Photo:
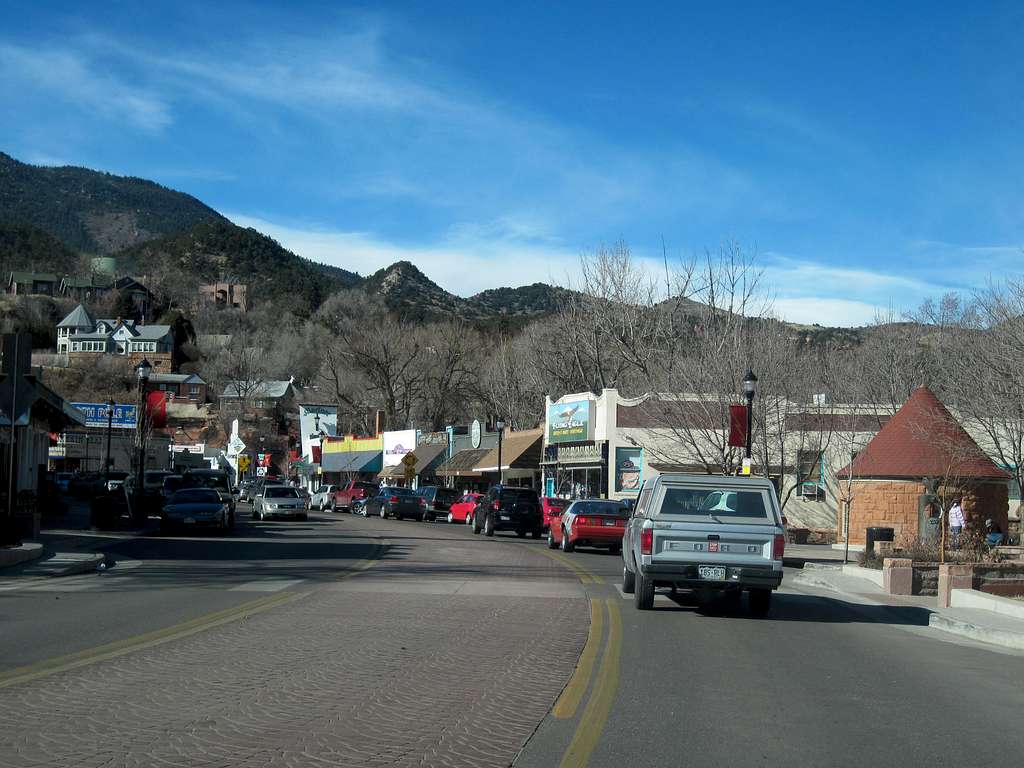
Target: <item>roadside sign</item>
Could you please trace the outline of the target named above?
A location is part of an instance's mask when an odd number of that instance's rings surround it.
[[[256,477],[265,477],[267,474],[267,467],[261,466],[257,466],[256,471]]]
[[[416,473],[414,467],[407,463],[404,467],[404,477],[407,481],[411,481],[415,477]]]
[[[481,423],[476,419],[472,422],[471,429],[471,444],[474,449],[479,449],[481,442]]]
[[[747,476],[751,475],[751,458],[744,458],[742,464],[741,475],[745,475]]]
[[[104,428],[108,427],[107,403],[71,403],[74,407],[86,415],[86,427]],[[113,411],[113,418],[109,421],[112,429],[136,429],[136,406],[128,404],[115,404]]]
[[[233,435],[230,440],[228,446],[228,455],[240,455],[245,451],[246,447],[244,443],[237,435]]]
[[[402,464],[409,468],[415,467],[416,462],[416,458],[412,453],[408,453],[402,457]]]
[[[250,467],[251,457],[243,454],[238,456],[238,468],[239,472],[243,473],[247,471]]]

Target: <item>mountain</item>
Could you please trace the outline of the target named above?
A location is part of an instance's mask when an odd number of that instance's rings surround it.
[[[45,231],[29,225],[4,223],[0,223],[0,273],[5,281],[10,271],[30,271],[51,272],[60,276],[77,271],[81,261],[79,254]]]
[[[73,250],[108,255],[130,246],[166,235],[183,231],[207,220],[226,221],[221,215],[192,196],[172,190],[148,180],[119,176],[78,167],[43,167],[26,164],[0,152],[0,222],[33,226],[55,237]]]
[[[432,281],[410,262],[400,261],[376,272],[363,280],[361,287],[371,295],[380,296],[391,310],[412,321],[426,321],[456,318],[484,327],[499,325],[513,329],[535,318],[556,312],[559,299],[572,292],[540,283],[518,288],[501,288],[488,290],[467,298],[457,296],[445,290]]]
[[[227,277],[247,284],[250,298],[256,304],[272,303],[301,315],[314,311],[331,293],[358,285],[361,281],[359,275],[339,268],[320,264],[301,258],[272,239],[252,229],[243,228],[221,218],[199,224],[186,231],[129,248],[116,254],[119,267],[129,273],[142,276],[171,269],[196,281],[210,282]]]

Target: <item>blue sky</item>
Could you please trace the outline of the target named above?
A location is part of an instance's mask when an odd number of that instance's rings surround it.
[[[16,3],[0,0],[0,149],[30,163],[80,165],[149,178],[195,195],[241,224],[255,226],[302,255],[365,273],[407,258],[444,287],[463,296],[495,286],[565,281],[582,253],[622,238],[640,258],[660,262],[663,239],[672,258],[687,257],[732,239],[757,252],[779,316],[824,324],[864,324],[879,307],[911,308],[926,296],[978,286],[1020,268],[1024,257],[1024,56],[1024,6],[1019,3],[735,3],[722,10],[691,3],[372,3],[362,4]]]

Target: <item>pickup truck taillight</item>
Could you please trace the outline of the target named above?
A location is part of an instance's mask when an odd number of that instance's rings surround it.
[[[653,549],[653,529],[642,529],[640,535],[640,547],[641,555],[652,555]]]
[[[773,559],[780,559],[784,557],[785,543],[785,536],[782,534],[775,534],[773,541]]]

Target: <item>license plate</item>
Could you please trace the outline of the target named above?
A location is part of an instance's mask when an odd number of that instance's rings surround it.
[[[613,519],[606,519],[603,521],[603,525],[608,526],[615,526],[617,523],[617,521]]]
[[[508,521],[510,520],[510,516],[508,515],[501,515],[500,518],[503,521]]]
[[[191,517],[188,517],[184,518],[184,523],[187,524],[193,524],[195,523],[195,519]]]
[[[726,576],[726,567],[698,566],[698,574],[701,579],[708,580],[725,580]]]

